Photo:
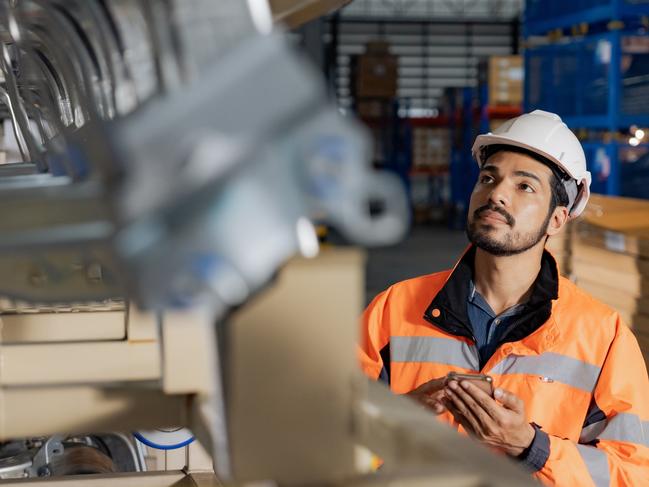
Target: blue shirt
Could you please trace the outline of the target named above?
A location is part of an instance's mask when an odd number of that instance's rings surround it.
[[[501,343],[502,338],[518,315],[523,311],[525,304],[518,304],[497,315],[481,294],[476,289],[474,283],[470,279],[467,306],[468,316],[479,352],[481,368],[483,367]],[[545,464],[550,453],[549,436],[534,424],[535,435],[531,444],[519,457],[523,465],[532,472],[540,470]]]
[[[469,292],[467,302],[467,311],[470,324],[476,341],[476,345],[479,351],[481,367],[485,364],[493,354],[500,344],[503,336],[512,324],[515,319],[523,310],[525,304],[519,304],[509,308],[500,314],[497,315],[481,294],[476,289],[472,279],[469,282]]]

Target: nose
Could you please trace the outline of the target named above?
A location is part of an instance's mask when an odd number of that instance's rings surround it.
[[[510,191],[507,185],[505,179],[493,185],[489,194],[489,201],[496,206],[510,207],[511,198]]]

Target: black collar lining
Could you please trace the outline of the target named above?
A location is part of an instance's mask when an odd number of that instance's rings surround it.
[[[444,286],[433,299],[425,311],[424,318],[432,324],[453,335],[467,337],[475,341],[468,317],[466,304],[468,299],[469,280],[473,278],[475,255],[476,251],[475,247],[471,246],[453,271]],[[556,262],[549,252],[544,251],[541,262],[541,269],[533,285],[531,296],[519,316],[515,319],[501,339],[501,343],[517,341],[530,335],[546,322],[550,316],[552,307],[552,300],[558,299],[558,290],[559,276]]]

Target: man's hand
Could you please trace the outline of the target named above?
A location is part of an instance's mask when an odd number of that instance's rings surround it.
[[[433,379],[421,385],[406,395],[411,397],[420,403],[429,408],[436,414],[440,414],[446,411],[446,408],[442,402],[442,398],[444,397],[444,389],[445,377]]]
[[[444,402],[454,417],[468,432],[487,445],[497,448],[512,456],[519,456],[532,442],[535,435],[535,429],[527,421],[523,401],[510,392],[500,389],[494,390],[494,396],[501,404],[492,398],[469,381],[450,381],[444,391],[446,398]]]

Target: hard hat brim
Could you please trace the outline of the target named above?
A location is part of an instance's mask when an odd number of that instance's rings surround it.
[[[489,133],[477,136],[472,148],[472,154],[480,167],[485,161],[481,160],[482,154],[482,148],[494,145],[507,145],[522,148],[545,158],[555,164],[563,171],[575,180],[580,188],[570,213],[571,217],[575,218],[582,213],[590,196],[590,192],[589,188],[591,180],[591,174],[587,171],[582,175],[575,175],[558,159],[554,156],[538,148],[520,141],[504,136]]]

